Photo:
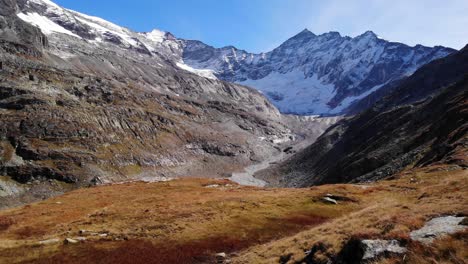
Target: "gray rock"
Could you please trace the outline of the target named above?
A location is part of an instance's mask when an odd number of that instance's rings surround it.
[[[41,245],[48,245],[55,244],[60,242],[60,239],[58,238],[53,238],[51,239],[44,240],[37,242]]]
[[[434,239],[445,235],[452,234],[457,232],[462,231],[467,227],[461,224],[465,217],[446,216],[444,217],[440,217],[434,218],[427,222],[424,227],[421,228],[410,233],[411,239],[417,241],[427,244],[432,243]]]
[[[226,253],[222,252],[220,253],[218,253],[215,255],[217,263],[226,263],[226,257],[227,257]]]
[[[407,251],[405,247],[401,246],[397,240],[362,240],[361,242],[364,248],[364,254],[362,258],[364,260],[369,260],[374,259],[384,254],[402,254]]]
[[[80,242],[81,241],[79,241],[75,239],[70,238],[67,238],[64,240],[64,244],[76,244]]]
[[[341,251],[338,253],[337,258],[335,263],[342,264],[347,264],[368,263],[377,259],[394,255],[404,254],[408,250],[403,246],[401,245],[399,241],[395,240],[373,240],[353,238],[348,241],[343,247]]]
[[[329,197],[323,197],[322,200],[323,202],[331,204],[338,204],[338,202],[336,200]]]

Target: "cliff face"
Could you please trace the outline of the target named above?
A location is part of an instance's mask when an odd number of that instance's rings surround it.
[[[40,56],[42,49],[48,45],[47,37],[41,32],[41,30],[26,22],[25,22],[16,16],[19,11],[18,3],[14,0],[0,0],[0,40],[2,44],[2,49],[6,51],[6,52],[36,57]]]

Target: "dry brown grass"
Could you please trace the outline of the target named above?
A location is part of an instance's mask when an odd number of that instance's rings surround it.
[[[408,249],[408,253],[403,263],[414,264],[439,263],[465,264],[468,260],[468,231],[464,231],[437,240],[430,245],[425,245],[415,242],[410,242]]]
[[[238,186],[226,180],[188,179],[152,184],[139,182],[77,190],[55,198],[23,207],[0,212],[0,220],[8,223],[0,234],[0,263],[204,263],[213,261],[214,254],[218,252],[237,252],[238,256],[233,256],[233,263],[277,263],[281,260],[291,263],[304,258],[304,250],[309,250],[315,245],[327,245],[319,251],[316,257],[322,259],[337,253],[345,242],[352,237],[397,239],[409,243],[408,232],[422,226],[426,220],[436,215],[447,214],[468,213],[466,194],[468,190],[466,172],[462,170],[448,172],[442,171],[430,172],[422,169],[412,171],[397,179],[367,186],[349,185],[328,185],[305,189],[267,189]],[[466,236],[462,239],[456,238],[452,241],[440,242],[430,251],[431,257],[438,261],[444,256],[457,261],[467,256],[459,248],[466,245]],[[75,245],[37,245],[37,241],[52,238],[76,237],[82,229],[98,233],[107,233],[107,238],[85,233],[88,241]],[[320,198],[327,193],[352,198],[337,205],[324,204]],[[425,256],[426,248],[420,249],[418,245],[409,244],[413,254],[406,257],[417,262],[420,256]],[[402,259],[387,259],[381,263],[397,263]],[[212,183],[220,186],[211,188]]]
[[[409,241],[409,231],[422,227],[427,220],[435,216],[444,215],[466,214],[468,210],[468,197],[468,174],[466,170],[447,171],[436,167],[411,170],[403,173],[394,180],[381,182],[360,188],[350,185],[332,185],[316,187],[332,193],[337,193],[341,190],[351,196],[359,199],[362,209],[331,220],[319,226],[308,229],[295,235],[260,245],[255,246],[241,252],[240,256],[234,259],[234,263],[278,263],[280,256],[290,256],[289,264],[304,258],[304,251],[309,250],[318,243],[330,245],[330,251],[336,254],[346,242],[353,237],[366,238],[396,239],[405,243]],[[455,261],[447,262],[441,261],[442,251],[438,250],[434,252],[433,256],[438,256],[436,263],[459,263]],[[451,249],[457,249],[458,255],[467,249],[457,242]],[[382,263],[401,263],[402,259],[382,260]],[[416,250],[411,259],[416,261],[416,257],[424,255]]]
[[[141,182],[77,190],[55,198],[20,208],[3,211],[0,215],[15,220],[6,231],[0,234],[0,241],[15,241],[14,246],[3,249],[0,244],[0,262],[21,262],[36,261],[39,254],[44,261],[67,263],[71,261],[71,256],[78,261],[83,261],[102,253],[110,258],[101,258],[104,263],[111,263],[114,257],[125,261],[123,254],[143,256],[148,255],[154,258],[164,260],[168,258],[186,259],[189,263],[211,257],[218,252],[232,252],[294,234],[301,230],[315,226],[358,209],[359,205],[349,202],[334,206],[315,201],[319,192],[306,189],[262,189],[247,187],[241,187],[225,180],[193,179],[186,179],[169,182],[148,184]],[[87,242],[77,247],[66,247],[48,246],[32,247],[37,241],[56,237],[61,238],[78,236],[81,229],[102,233],[107,233],[109,237],[89,236]],[[211,184],[218,184],[220,187],[210,188]],[[27,251],[23,250],[25,246],[32,246]]]

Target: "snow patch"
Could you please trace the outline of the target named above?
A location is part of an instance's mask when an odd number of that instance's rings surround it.
[[[193,73],[199,76],[207,78],[216,80],[218,79],[215,75],[213,70],[203,69],[195,69],[183,63],[179,62],[175,64],[182,69]]]
[[[445,235],[452,234],[461,231],[466,230],[467,226],[461,224],[465,217],[461,216],[462,217],[450,216],[440,217],[434,218],[429,221],[420,229],[411,232],[410,235],[411,239],[427,244],[432,243],[435,239]]]
[[[338,114],[340,113],[347,108],[353,103],[361,99],[362,99],[375,91],[376,91],[382,87],[383,86],[387,84],[388,83],[386,83],[379,85],[375,86],[361,94],[356,96],[351,96],[347,97],[343,100],[341,102],[339,105],[330,111],[331,114]]]
[[[29,0],[30,3],[34,3],[42,5],[45,5],[51,7],[60,9],[60,7],[56,4],[51,1],[47,0]]]
[[[81,37],[77,35],[57,24],[46,17],[42,16],[37,13],[31,13],[23,14],[25,13],[20,13],[16,15],[24,21],[35,26],[39,27],[44,34],[49,35],[55,33],[61,33],[76,37],[81,39]]]
[[[273,104],[283,113],[288,113],[307,114],[311,113],[318,114],[325,114],[330,112],[330,108],[327,104],[333,97],[335,94],[335,87],[330,84],[323,84],[315,75],[311,77],[306,78],[303,72],[299,70],[294,70],[284,74],[276,72],[272,72],[263,79],[253,80],[247,80],[242,82],[238,82],[239,84],[254,87],[261,91],[271,99]]]
[[[127,34],[126,33],[122,28],[106,27],[98,23],[94,23],[97,21],[89,21],[89,20],[78,17],[76,17],[76,19],[83,23],[84,23],[91,27],[96,32],[100,33],[101,35],[107,32],[108,32],[115,35],[119,37],[125,42],[130,45],[135,46],[139,45],[138,44],[132,37]],[[98,42],[102,41],[102,38],[98,37],[94,40]]]
[[[116,31],[121,32],[128,31],[128,30],[115,24],[98,17],[88,15],[71,10],[66,9],[69,11],[69,12],[81,18],[91,22],[96,25],[96,24],[100,26],[100,28],[104,28],[108,31]]]
[[[164,41],[166,33],[162,31],[155,29],[152,31],[144,34],[148,39],[156,43],[160,43]]]

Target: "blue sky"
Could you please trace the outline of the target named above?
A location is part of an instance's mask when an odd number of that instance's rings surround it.
[[[101,0],[52,0],[61,6],[87,14],[97,16],[137,31],[150,31],[155,28],[171,32],[178,37],[190,39],[197,39],[216,47],[231,45],[253,52],[269,51],[305,28],[317,34],[332,31],[339,31],[342,35],[355,36],[371,29],[382,38],[411,45],[420,44],[431,46],[442,45],[459,49],[468,43],[468,0],[301,0]]]

